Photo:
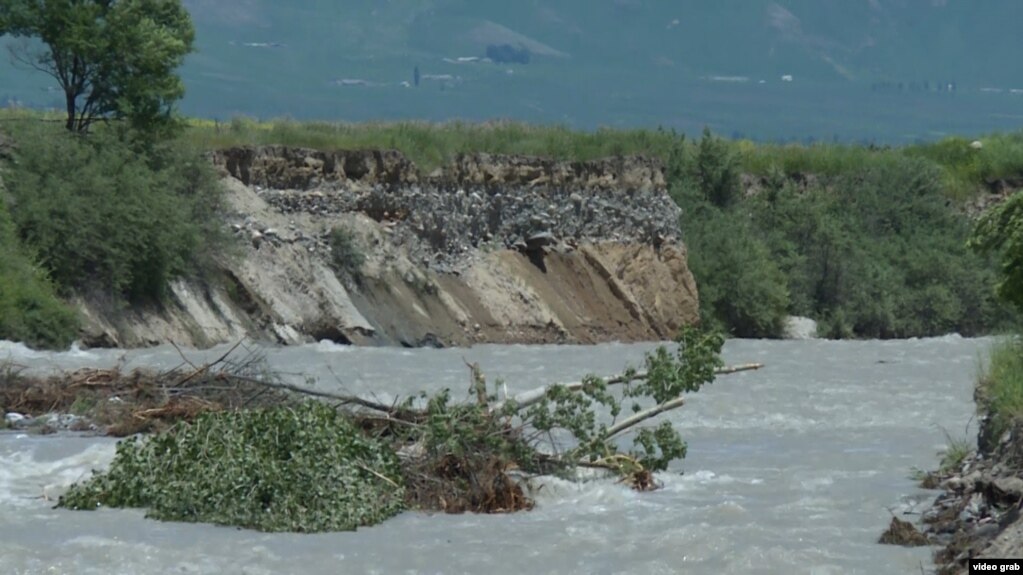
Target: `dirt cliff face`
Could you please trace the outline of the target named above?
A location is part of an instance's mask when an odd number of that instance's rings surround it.
[[[697,291],[679,235],[677,207],[668,196],[659,164],[642,158],[619,158],[592,162],[562,163],[538,158],[467,155],[425,176],[401,154],[391,151],[320,151],[275,147],[224,150],[212,155],[223,174],[232,211],[228,222],[243,243],[242,254],[224,263],[221,280],[206,285],[181,281],[172,286],[172,301],[160,310],[136,310],[127,316],[104,313],[94,302],[81,304],[89,317],[91,342],[113,345],[142,345],[167,341],[200,347],[245,336],[289,344],[322,339],[354,344],[459,345],[484,342],[509,343],[628,341],[663,339],[698,319]],[[366,259],[355,271],[339,272],[334,268],[330,232],[343,229]]]

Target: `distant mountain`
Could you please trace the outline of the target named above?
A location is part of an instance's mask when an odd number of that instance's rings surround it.
[[[516,2],[480,0],[184,0],[196,23],[199,52],[190,57],[183,72],[189,92],[182,107],[188,113],[225,119],[237,114],[349,120],[416,118],[432,120],[510,118],[579,126],[668,126],[693,131],[707,125],[722,133],[769,139],[787,138],[868,139],[898,142],[956,132],[1014,129],[1023,123],[1023,68],[1017,63],[1023,52],[1023,1],[1009,0],[527,0]],[[43,77],[16,71],[0,65],[0,97],[43,106],[59,101]]]

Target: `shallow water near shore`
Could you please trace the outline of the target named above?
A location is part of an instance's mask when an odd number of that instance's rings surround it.
[[[763,362],[764,370],[724,376],[689,399],[688,405],[670,414],[690,445],[687,459],[659,477],[664,489],[640,494],[606,480],[575,484],[553,479],[545,481],[533,512],[493,516],[404,514],[381,525],[349,533],[307,535],[269,534],[205,525],[156,522],[136,510],[64,511],[43,499],[112,460],[114,440],[75,436],[33,436],[0,431],[0,571],[7,573],[248,573],[814,573],[917,573],[930,567],[930,548],[906,549],[875,544],[893,512],[923,508],[935,493],[919,489],[909,477],[912,467],[933,468],[946,439],[941,428],[960,438],[974,412],[971,390],[981,356],[992,340],[951,337],[887,342],[775,341],[729,340],[724,355],[727,363]],[[265,350],[271,368],[317,379],[316,387],[390,399],[397,395],[449,387],[456,398],[469,387],[464,360],[479,363],[491,381],[503,377],[512,393],[556,381],[575,381],[586,373],[613,374],[628,364],[638,365],[652,345],[546,346],[488,346],[448,350],[351,348],[324,343]],[[173,367],[183,362],[176,349],[165,347],[128,352],[101,350],[42,353],[0,341],[0,357],[37,370],[115,365]],[[217,358],[227,348],[187,353],[193,362]]]

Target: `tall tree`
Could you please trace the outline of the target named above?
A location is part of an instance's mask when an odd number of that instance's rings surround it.
[[[11,53],[17,62],[52,76],[64,91],[67,116],[66,127],[73,132],[86,132],[97,119],[122,118],[141,128],[150,128],[170,120],[173,103],[184,95],[184,84],[174,72],[193,49],[194,30],[189,14],[179,0],[0,0],[0,33],[25,38],[24,42],[12,46]]]

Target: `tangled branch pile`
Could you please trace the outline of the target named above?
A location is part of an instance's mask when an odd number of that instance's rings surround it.
[[[230,411],[294,403],[296,398],[288,390],[278,387],[279,378],[265,367],[262,353],[257,350],[239,350],[241,344],[236,344],[215,360],[200,366],[187,362],[166,371],[139,369],[126,371],[120,367],[105,369],[88,368],[42,376],[28,374],[24,368],[11,364],[0,366],[0,411],[37,415],[58,413],[83,416],[82,423],[87,422],[115,437],[126,437],[137,433],[162,431],[181,421],[189,421],[207,411]]]
[[[93,509],[100,505],[150,508],[151,517],[220,523],[266,530],[316,531],[350,529],[380,521],[405,508],[451,512],[510,512],[533,508],[527,489],[530,477],[551,473],[573,478],[580,467],[604,469],[640,491],[657,488],[653,474],[685,456],[686,444],[668,421],[651,428],[638,425],[684,404],[683,394],[697,391],[720,374],[759,368],[757,364],[722,369],[719,354],[724,339],[718,335],[683,329],[675,354],[662,347],[646,356],[646,371],[631,370],[609,379],[590,376],[578,383],[550,385],[502,401],[489,387],[478,365],[471,365],[470,402],[452,402],[449,389],[434,395],[422,394],[388,406],[363,398],[314,391],[271,379],[232,375],[234,384],[293,394],[288,405],[241,411],[211,411],[147,439],[122,442],[110,470],[72,488],[58,505],[78,509]],[[624,450],[618,445],[626,431],[635,431],[632,448]],[[328,402],[293,402],[298,393],[318,396]],[[212,373],[209,365],[195,370]]]

